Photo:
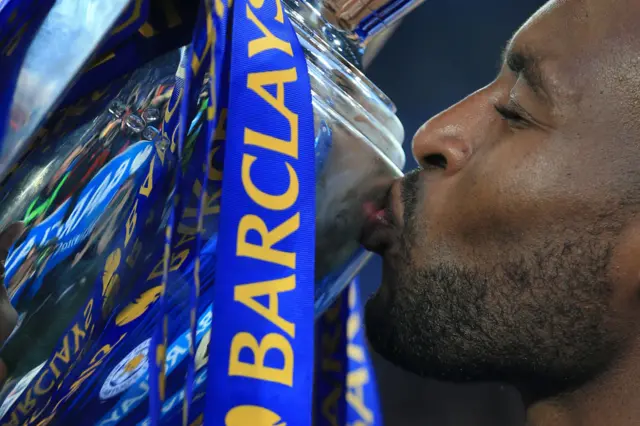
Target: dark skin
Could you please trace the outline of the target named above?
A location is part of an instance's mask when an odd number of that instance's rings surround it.
[[[506,48],[504,65],[495,81],[427,122],[413,138],[413,152],[422,168],[393,184],[386,208],[371,214],[371,223],[363,236],[364,245],[384,256],[383,284],[365,308],[369,339],[374,348],[393,363],[421,375],[454,382],[503,381],[519,387],[527,407],[528,426],[623,426],[640,424],[640,188],[640,3],[632,0],[559,0],[549,2],[517,32]]]
[[[5,286],[0,284],[0,346],[8,338],[17,322],[18,315],[11,303]],[[25,229],[23,222],[16,222],[4,228],[0,234],[0,276],[4,282],[4,266],[10,249],[14,242],[21,236]]]
[[[5,284],[0,285],[0,346],[9,337],[17,322],[18,318],[18,313],[11,304]],[[10,249],[13,244],[22,234],[25,230],[25,225],[21,222],[15,222],[6,227],[0,234],[0,276],[4,282],[4,275],[5,271],[4,266]],[[0,384],[5,380],[7,373],[6,367],[0,359]]]

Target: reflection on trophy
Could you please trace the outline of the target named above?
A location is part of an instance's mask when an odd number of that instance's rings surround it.
[[[170,100],[176,92],[176,75],[183,51],[174,49],[133,70],[119,90],[76,109],[101,106],[81,124],[65,132],[50,131],[30,147],[26,155],[1,184],[0,218],[5,222],[23,221],[27,228],[7,258],[5,284],[21,321],[0,350],[0,358],[7,368],[7,386],[19,382],[52,357],[60,359],[59,344],[85,361],[96,357],[96,348],[115,347],[108,326],[129,326],[127,338],[118,348],[133,350],[150,337],[150,324],[156,324],[164,259],[164,232],[170,217],[176,170],[188,177],[201,169],[202,158],[195,154],[212,101],[207,90],[212,77],[208,74],[200,84],[178,159],[165,130]],[[368,205],[380,205],[391,181],[400,176],[405,161],[402,145],[405,134],[392,102],[361,73],[362,55],[372,38],[403,15],[408,6],[395,4],[384,18],[384,2],[329,2],[319,4],[289,1],[284,4],[304,52],[311,84],[315,136],[316,192],[315,315],[321,315],[355,276],[370,256],[358,243]],[[169,335],[180,335],[190,318],[188,284],[196,267],[201,269],[200,295],[210,297],[215,275],[214,265],[217,247],[218,217],[214,215],[199,232],[203,251],[197,267],[193,262],[170,262],[169,282],[176,291],[168,295],[174,314]],[[35,114],[18,93],[14,104],[20,107],[13,117],[14,139],[30,128],[18,122]],[[45,129],[61,129],[72,107],[50,112]],[[195,187],[212,197],[220,188],[200,180]],[[119,353],[120,358],[104,361],[99,374],[108,374],[125,354]],[[76,407],[89,407],[95,402],[86,395],[76,401]],[[72,374],[75,364],[64,363],[64,373]],[[209,354],[201,344],[197,353],[202,358]],[[63,375],[63,364],[55,370]]]
[[[151,141],[160,133],[155,126],[160,125],[160,112],[165,106],[170,88],[163,79],[149,81],[141,80],[124,96],[116,98],[104,113],[66,138],[42,155],[47,161],[58,165],[50,168],[51,177],[40,184],[41,189],[26,206],[22,220],[28,228],[16,245],[7,265],[7,283],[10,297],[21,318],[20,324],[3,348],[0,356],[7,366],[10,374],[20,376],[45,360],[88,297],[101,273],[108,251],[129,215],[135,199],[135,194],[141,185],[141,156],[147,157],[153,148],[150,144],[143,150],[131,150],[134,145],[148,137]],[[128,170],[123,169],[123,164],[130,166]]]

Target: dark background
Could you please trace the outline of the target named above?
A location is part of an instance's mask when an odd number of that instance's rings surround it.
[[[406,171],[417,165],[411,154],[411,138],[420,125],[429,118],[487,84],[494,78],[499,66],[501,50],[514,32],[544,2],[540,0],[428,0],[408,16],[392,36],[367,70],[367,75],[396,103],[399,117],[405,128]],[[373,354],[386,426],[522,426],[523,413],[518,394],[508,387],[495,384],[453,385],[424,380],[399,370]],[[366,299],[380,283],[380,260],[376,256],[361,274],[362,295]]]

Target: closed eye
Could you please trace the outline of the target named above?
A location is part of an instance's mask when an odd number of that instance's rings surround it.
[[[508,106],[504,105],[498,105],[500,104],[496,105],[495,106],[496,111],[500,114],[503,119],[508,120],[520,120],[524,119],[518,112],[511,109]]]
[[[510,126],[520,128],[528,127],[530,124],[529,120],[523,116],[523,114],[516,109],[509,105],[496,104],[494,107],[495,109],[502,118],[507,121]]]

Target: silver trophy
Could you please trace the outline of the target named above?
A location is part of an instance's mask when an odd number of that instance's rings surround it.
[[[48,139],[46,144],[35,144],[40,126],[54,115],[60,99],[129,1],[58,0],[30,47],[13,101],[11,129],[4,135],[5,147],[0,164],[0,224],[23,221],[28,229],[13,248],[6,265],[4,300],[11,300],[19,315],[13,332],[0,349],[0,359],[4,365],[1,416],[8,409],[7,400],[48,358],[108,268],[112,246],[136,205],[137,183],[152,149],[169,153],[167,143],[157,136],[171,90],[171,82],[180,61],[179,50],[166,53],[134,71],[119,92],[92,119],[69,132]],[[316,154],[316,315],[320,315],[362,268],[371,255],[358,244],[368,208],[380,205],[392,180],[399,178],[406,159],[402,147],[404,132],[393,103],[361,72],[369,48],[421,0],[391,1],[330,0],[310,2],[287,0],[283,2],[305,53],[310,76],[314,114]],[[162,240],[167,218],[170,181],[157,190],[152,215],[148,215],[139,239],[152,247]],[[141,269],[150,253],[142,249],[134,266],[116,282],[103,282],[105,292],[116,285],[121,298],[130,296],[130,287],[146,272]],[[123,300],[111,300],[103,306],[104,319],[114,313]]]

